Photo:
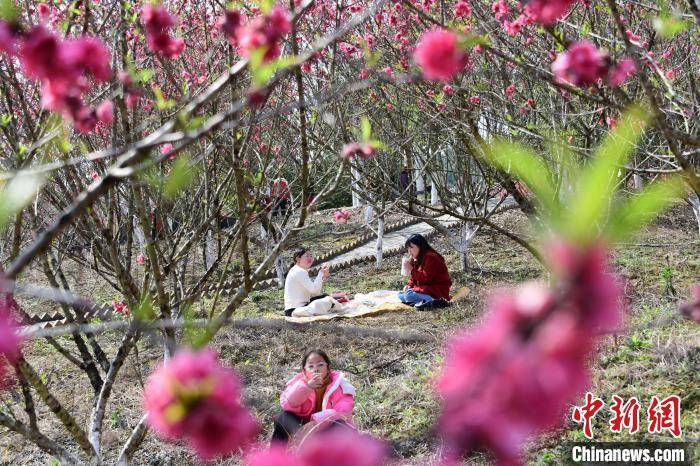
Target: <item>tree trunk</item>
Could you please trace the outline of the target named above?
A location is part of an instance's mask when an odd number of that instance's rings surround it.
[[[217,246],[214,233],[209,230],[206,235],[206,241],[204,254],[205,260],[205,266],[207,270],[215,261],[217,257]]]
[[[439,204],[440,201],[438,192],[436,184],[433,180],[431,186],[431,200],[430,202],[431,206],[435,206]]]
[[[423,176],[421,169],[421,165],[420,161],[416,158],[416,175],[415,179],[416,191],[416,197],[425,192],[425,184]]]
[[[383,259],[383,247],[384,225],[384,220],[383,216],[378,218],[377,232],[376,251],[376,266],[378,270],[382,267]]]
[[[634,173],[633,175],[634,189],[639,191],[639,190],[643,189],[643,178],[638,173]]]
[[[351,183],[352,203],[352,207],[358,207],[363,205],[362,199],[359,195],[359,184],[358,186],[359,172],[355,167],[351,167]]]
[[[468,252],[471,244],[479,228],[478,226],[470,222],[462,222],[460,228],[460,236],[458,244],[458,250],[460,257],[460,263],[462,272],[468,272]]]
[[[278,287],[280,289],[284,289],[287,270],[285,265],[284,260],[281,256],[278,256],[275,261],[275,267],[277,275]]]
[[[691,194],[691,195],[688,200],[689,204],[690,203],[698,225],[698,233],[700,236],[700,197],[696,194]]]
[[[364,219],[365,223],[368,224],[369,224],[372,218],[373,213],[373,209],[374,210],[372,205],[368,204],[365,210]]]

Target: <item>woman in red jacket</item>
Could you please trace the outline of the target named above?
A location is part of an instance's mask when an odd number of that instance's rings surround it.
[[[404,243],[411,258],[407,266],[411,276],[403,291],[399,293],[399,298],[402,302],[413,305],[417,308],[427,309],[447,306],[450,299],[449,291],[452,283],[444,258],[431,247],[423,236],[419,234],[414,234]]]

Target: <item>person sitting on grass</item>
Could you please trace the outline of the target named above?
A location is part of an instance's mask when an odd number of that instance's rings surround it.
[[[403,303],[413,305],[417,308],[422,309],[438,308],[447,306],[450,299],[449,293],[452,282],[444,258],[432,248],[424,237],[419,234],[414,234],[406,241],[405,245],[411,259],[405,264],[411,276],[407,284],[398,296]]]
[[[342,297],[344,293],[338,293],[332,297],[321,293],[324,281],[329,278],[329,269],[326,265],[320,270],[315,280],[311,280],[308,272],[314,261],[313,253],[309,249],[301,248],[293,254],[294,263],[287,275],[285,280],[284,299],[285,316],[302,317],[314,316],[326,314],[333,308],[341,308],[340,303],[334,299],[335,296]]]
[[[332,370],[330,359],[323,350],[311,350],[302,357],[301,372],[297,374],[288,382],[280,397],[282,411],[274,420],[274,429],[271,441],[287,444],[302,427],[311,422],[318,424],[327,424],[324,429],[341,427],[352,428],[351,416],[354,405],[355,389],[345,378],[342,372]]]

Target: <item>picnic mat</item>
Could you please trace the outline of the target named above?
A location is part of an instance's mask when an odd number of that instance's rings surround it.
[[[301,317],[284,317],[286,321],[298,323],[306,323],[318,321],[328,321],[341,318],[349,318],[370,317],[392,312],[398,312],[411,309],[411,306],[401,303],[397,295],[398,291],[384,290],[378,290],[366,294],[358,293],[349,303],[344,303],[342,308],[336,312],[317,316]]]

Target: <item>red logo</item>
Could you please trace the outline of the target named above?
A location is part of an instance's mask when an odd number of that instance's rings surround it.
[[[660,401],[656,395],[652,397],[651,403],[647,411],[648,419],[648,433],[660,433],[664,430],[668,430],[674,437],[680,437],[681,433],[680,418],[680,397],[676,395],[671,395]]]
[[[619,433],[623,428],[628,429],[630,434],[636,433],[639,429],[639,418],[640,404],[636,397],[632,397],[626,402],[620,397],[616,395],[613,395],[613,403],[610,409],[613,413],[613,417],[609,423],[611,431]]]
[[[580,407],[576,406],[573,411],[572,418],[576,423],[583,423],[584,435],[591,440],[593,438],[592,433],[591,421],[599,410],[603,407],[604,402],[589,392],[586,392],[586,402],[584,406]]]

